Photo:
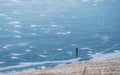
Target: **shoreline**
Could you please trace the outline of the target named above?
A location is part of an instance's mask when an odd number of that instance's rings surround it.
[[[113,58],[115,59],[111,59],[96,61],[92,61],[78,62],[71,64],[69,64],[62,66],[51,68],[45,69],[41,69],[43,70],[33,72],[25,73],[17,74],[20,75],[120,75],[120,58]]]

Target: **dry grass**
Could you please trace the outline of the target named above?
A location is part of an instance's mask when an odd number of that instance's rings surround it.
[[[56,75],[54,74],[28,74],[31,75]]]
[[[120,58],[116,58],[118,59],[114,59],[103,61],[90,62],[78,63],[73,64],[60,67],[51,68],[51,69],[42,70],[37,72],[25,74],[19,74],[22,75],[120,75]]]

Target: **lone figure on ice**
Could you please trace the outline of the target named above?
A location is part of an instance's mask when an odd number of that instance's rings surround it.
[[[76,48],[76,59],[78,56],[78,48]]]

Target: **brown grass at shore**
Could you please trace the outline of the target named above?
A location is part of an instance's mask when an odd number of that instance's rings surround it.
[[[69,65],[58,67],[53,68],[49,69],[47,69],[31,73],[21,74],[19,75],[120,75],[120,58],[116,58],[118,59],[113,59],[104,61],[100,61],[88,62],[82,62]]]
[[[56,75],[54,74],[28,74],[31,75]]]

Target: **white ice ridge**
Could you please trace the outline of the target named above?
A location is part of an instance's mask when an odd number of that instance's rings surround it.
[[[82,50],[94,50],[88,47],[79,48]]]
[[[0,17],[8,16],[6,14],[0,14]]]
[[[48,56],[42,55],[37,55],[44,58]]]
[[[18,43],[19,46],[24,46],[28,45],[28,43],[24,42]]]
[[[21,38],[21,36],[17,35],[13,36],[16,38]]]
[[[19,56],[23,54],[11,53],[9,53],[13,56]]]
[[[94,2],[102,2],[107,0],[92,0]],[[83,2],[87,2],[92,1],[90,0],[80,0]]]
[[[60,51],[64,49],[62,48],[59,48],[55,50]]]
[[[80,0],[83,2],[88,2],[90,0]]]
[[[10,22],[9,23],[9,24],[14,25],[19,25],[21,23],[18,21],[12,21]]]
[[[0,62],[0,64],[6,63],[4,62]]]
[[[120,51],[116,51],[118,52],[105,54],[101,53],[97,53],[93,55],[91,55],[92,57],[91,61],[96,61],[109,59],[115,58],[119,58],[120,56]]]
[[[101,53],[104,53],[110,50],[115,48],[116,47],[120,46],[120,43],[113,45],[112,47],[108,48],[104,51]]]
[[[9,0],[12,2],[22,2],[19,0]]]
[[[0,71],[5,70],[13,69],[14,67],[14,69],[17,68],[21,68],[31,66],[37,65],[50,64],[61,64],[72,63],[77,62],[81,59],[79,58],[75,59],[65,60],[55,61],[51,61],[37,62],[22,62],[18,65],[10,66],[6,67],[2,67],[1,66]]]
[[[59,32],[55,33],[57,34],[60,35],[58,34],[63,35],[67,35],[72,33],[69,31],[66,32]]]
[[[10,49],[8,48],[14,46],[12,45],[7,44],[9,45],[5,45],[1,48],[8,49]]]

